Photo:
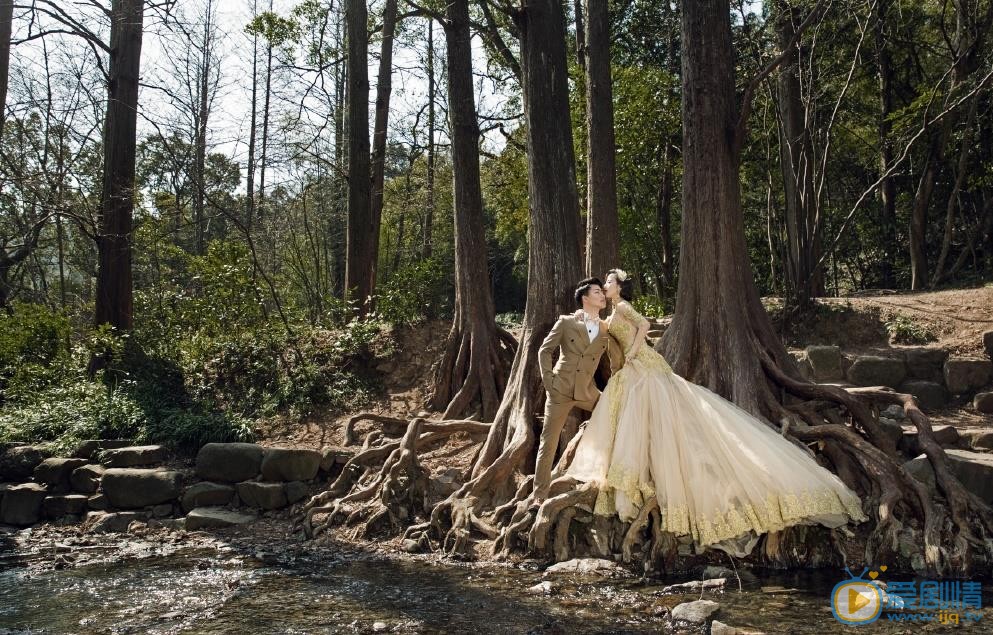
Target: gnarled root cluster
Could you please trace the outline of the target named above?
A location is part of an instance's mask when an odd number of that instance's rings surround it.
[[[305,505],[300,523],[307,536],[316,537],[331,527],[339,525],[354,527],[356,536],[367,537],[380,534],[397,534],[429,510],[429,472],[418,462],[418,452],[437,445],[460,431],[472,434],[486,433],[489,425],[474,421],[429,421],[416,417],[408,424],[401,439],[397,441],[376,430],[368,434],[361,450],[348,461],[337,478],[326,491],[314,497]],[[366,413],[352,418],[346,426],[346,444],[354,443],[354,424],[364,419],[395,426],[409,423],[403,420]]]
[[[334,525],[357,526],[360,534],[396,533],[451,555],[474,555],[478,537],[488,542],[491,556],[527,553],[562,560],[580,556],[618,558],[628,563],[640,563],[646,571],[673,571],[681,539],[664,531],[659,501],[651,497],[631,523],[592,513],[598,493],[595,484],[577,482],[565,475],[582,432],[567,446],[554,469],[550,497],[536,505],[527,463],[534,444],[534,430],[528,425],[507,425],[503,431],[475,421],[425,421],[362,416],[385,425],[390,433],[406,430],[399,442],[377,431],[367,435],[362,451],[354,456],[328,490],[308,503],[303,524],[309,535],[316,535]],[[864,563],[896,563],[905,558],[908,542],[920,552],[908,564],[928,575],[967,574],[993,559],[993,510],[956,479],[926,417],[912,397],[883,388],[848,389],[799,381],[765,358],[762,366],[770,383],[783,391],[782,400],[769,401],[785,436],[805,448],[813,445],[841,478],[860,493],[873,520],[863,528]],[[436,502],[429,499],[428,472],[417,462],[418,453],[446,439],[455,432],[486,433],[505,440],[497,453],[484,446],[477,449],[473,467],[458,490]],[[766,564],[799,566],[846,559],[843,531],[819,532],[820,547],[808,549],[809,531],[801,527],[766,536],[755,551],[755,559]],[[917,429],[919,445],[933,467],[937,489],[930,489],[905,471],[894,440],[882,431],[874,405],[899,404]],[[354,420],[348,424],[347,436],[354,443]]]

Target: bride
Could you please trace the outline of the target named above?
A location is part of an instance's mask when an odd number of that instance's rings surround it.
[[[817,523],[832,527],[865,520],[859,498],[837,477],[802,450],[755,417],[720,396],[675,374],[662,356],[645,343],[649,322],[629,305],[631,284],[625,272],[616,268],[608,273],[603,292],[616,308],[607,321],[608,329],[625,350],[625,365],[611,377],[583,432],[567,475],[582,481],[595,482],[600,488],[594,511],[600,515],[618,514],[626,522],[636,517],[641,507],[654,495],[660,508],[664,531],[691,537],[699,550],[712,547],[742,558],[752,550],[762,533],[782,530],[791,525]]]

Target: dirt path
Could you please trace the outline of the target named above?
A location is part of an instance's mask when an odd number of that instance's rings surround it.
[[[867,316],[877,313],[882,324],[891,321],[894,316],[903,316],[923,326],[937,337],[935,344],[960,354],[984,356],[982,337],[984,332],[993,330],[993,284],[977,288],[915,293],[898,293],[842,298],[827,298],[820,300],[822,304],[835,307],[848,306]]]

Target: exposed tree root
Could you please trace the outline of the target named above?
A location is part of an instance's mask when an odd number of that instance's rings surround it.
[[[474,407],[482,421],[492,421],[499,406],[507,381],[516,350],[517,342],[509,332],[492,322],[466,315],[461,311],[457,311],[447,342],[443,356],[436,370],[435,391],[429,401],[432,408],[443,412],[443,418],[447,419],[467,415]]]
[[[408,421],[364,413],[351,419],[346,429],[350,444],[356,442],[355,423],[365,421],[383,423],[384,431],[374,429],[328,490],[308,503],[303,523],[308,535],[316,535],[334,525],[356,527],[357,534],[398,533],[452,556],[473,556],[476,539],[491,541],[490,553],[497,557],[526,553],[562,560],[583,555],[618,558],[627,563],[640,563],[646,571],[670,571],[679,565],[677,537],[664,531],[661,502],[651,497],[630,524],[591,513],[599,491],[594,484],[578,483],[565,475],[583,431],[570,442],[555,466],[549,498],[540,505],[533,505],[533,479],[528,468],[536,441],[531,421],[538,405],[537,394],[523,387],[529,378],[519,376],[518,398],[505,405],[491,424],[468,421]],[[768,384],[761,405],[786,437],[820,460],[860,493],[875,522],[865,539],[864,563],[900,562],[908,543],[920,546],[920,558],[910,564],[928,575],[968,574],[980,563],[993,561],[993,511],[955,478],[926,418],[912,397],[882,388],[845,389],[805,382],[784,371],[769,355],[760,355],[760,367]],[[417,452],[457,432],[489,435],[474,456],[473,467],[456,491],[434,504],[427,498],[429,474],[417,463]],[[878,421],[877,404],[900,404],[917,429],[921,447],[934,468],[938,492],[930,490],[902,468],[894,440],[886,436]],[[804,548],[809,531],[801,528],[768,535],[755,554],[758,561],[784,565],[847,557],[838,531],[830,533],[829,550]],[[327,515],[322,524],[312,527],[314,515]],[[406,434],[398,441],[387,436],[401,430]]]
[[[395,534],[407,527],[412,519],[427,511],[428,473],[417,461],[417,451],[441,441],[458,432],[480,433],[489,428],[488,424],[472,421],[450,421],[428,422],[421,418],[414,418],[409,424],[401,440],[372,447],[366,447],[347,462],[339,476],[326,491],[312,498],[304,507],[300,524],[308,537],[315,537],[337,523],[352,526],[362,522],[359,533],[367,535],[383,530],[382,521],[389,520],[388,529]],[[315,526],[313,520],[316,515],[327,515],[323,522]],[[368,445],[371,439],[378,439],[374,430],[366,439]]]

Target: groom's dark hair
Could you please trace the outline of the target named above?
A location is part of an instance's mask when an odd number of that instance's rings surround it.
[[[602,281],[596,277],[591,277],[580,281],[575,289],[574,296],[577,308],[582,308],[582,300],[588,293],[593,286],[603,287]]]

